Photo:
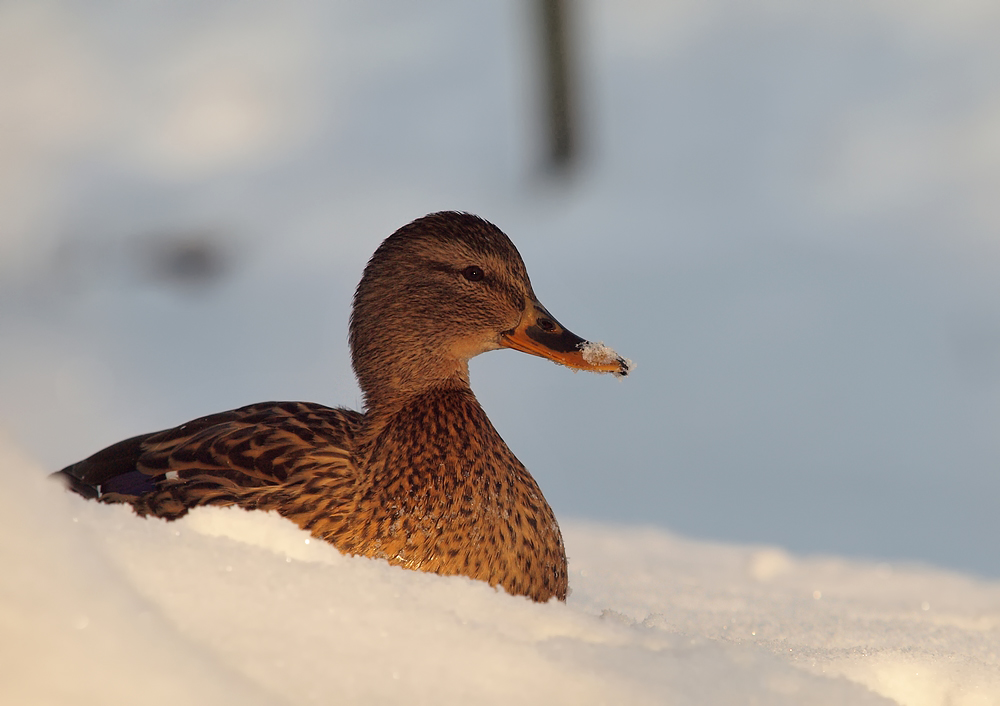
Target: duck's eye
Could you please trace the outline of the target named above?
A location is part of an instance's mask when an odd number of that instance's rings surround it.
[[[481,281],[484,277],[484,272],[479,266],[469,266],[462,271],[462,275],[469,281]]]

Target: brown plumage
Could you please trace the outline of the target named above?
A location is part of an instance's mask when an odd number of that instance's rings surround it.
[[[559,527],[537,484],[496,432],[469,387],[468,359],[480,353],[502,347],[514,348],[583,369],[627,375],[628,362],[565,331],[537,301],[517,249],[497,227],[472,215],[446,212],[420,218],[387,238],[371,258],[355,294],[350,334],[353,365],[365,397],[366,413],[301,402],[260,403],[194,420],[176,428],[124,440],[56,473],[76,492],[107,502],[129,502],[138,514],[176,519],[198,504],[237,505],[250,509],[274,510],[346,553],[382,558],[407,568],[472,577],[538,601],[567,597],[566,559]]]

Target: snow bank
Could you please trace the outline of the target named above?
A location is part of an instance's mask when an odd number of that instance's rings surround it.
[[[217,704],[237,701],[249,704],[272,703],[263,692],[230,666],[224,657],[183,635],[175,624],[122,574],[114,558],[95,543],[95,533],[113,531],[106,516],[104,525],[93,525],[75,515],[76,500],[45,478],[44,471],[22,457],[0,434],[0,477],[5,491],[0,494],[0,680],[0,703],[25,705],[46,704],[110,705],[115,704]]]
[[[933,568],[857,562],[834,558],[798,559],[779,549],[746,547],[682,540],[658,530],[577,525],[570,528],[570,547],[578,548],[573,560],[573,606],[589,613],[611,606],[628,625],[762,650],[810,673],[844,677],[906,706],[929,706],[933,704],[1000,704],[1000,585]]]
[[[870,704],[895,702],[909,706],[1000,703],[1000,586],[928,569],[908,569],[835,560],[799,560],[779,550],[707,544],[679,539],[659,531],[565,522],[574,590],[567,604],[535,604],[467,579],[409,572],[378,561],[342,556],[277,516],[228,508],[204,508],[175,523],[138,519],[126,508],[88,503],[43,480],[43,471],[0,441],[0,472],[7,491],[0,500],[0,588],[3,594],[0,702],[24,704],[249,703],[489,703]]]

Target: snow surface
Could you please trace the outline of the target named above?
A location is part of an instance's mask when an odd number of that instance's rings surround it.
[[[573,591],[566,603],[537,604],[496,591],[482,582],[403,570],[381,561],[345,556],[274,514],[230,508],[200,508],[176,523],[137,518],[128,507],[100,505],[67,493],[4,439],[0,448],[0,636],[0,702],[7,704],[305,704],[309,703],[526,704],[902,704],[906,706],[976,706],[1000,703],[1000,585],[937,570],[793,556],[780,549],[692,542],[661,531],[584,522],[564,523]]]

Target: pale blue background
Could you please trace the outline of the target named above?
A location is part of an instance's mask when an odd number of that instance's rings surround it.
[[[542,301],[575,333],[608,343],[640,366],[627,381],[579,374],[505,350],[473,361],[473,385],[495,424],[537,479],[559,515],[655,524],[695,537],[782,545],[793,550],[921,561],[1000,577],[1000,144],[1000,6],[991,3],[682,2],[584,2],[576,19],[584,155],[579,170],[567,184],[546,179],[541,168],[534,48],[526,3],[216,3],[8,2],[0,6],[0,111],[7,124],[0,141],[0,427],[52,470],[129,435],[265,398],[359,405],[345,346],[349,299],[368,255],[393,229],[430,210],[472,210],[502,226],[520,248]],[[225,257],[219,278],[193,287],[155,274],[156,244],[205,232]]]

